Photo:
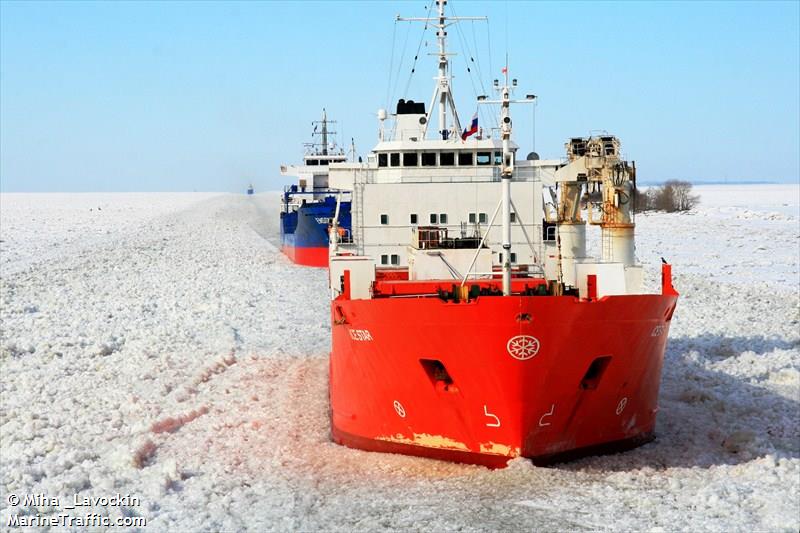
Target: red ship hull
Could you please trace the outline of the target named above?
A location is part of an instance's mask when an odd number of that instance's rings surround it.
[[[299,265],[317,267],[328,267],[329,263],[329,250],[327,246],[323,247],[303,247],[283,246],[282,251],[291,261]]]
[[[329,369],[333,441],[359,449],[400,453],[499,467],[518,455],[543,463],[572,456],[637,446],[653,438],[662,365],[670,321],[678,295],[670,286],[663,294],[612,296],[588,300],[570,296],[481,296],[459,304],[433,296],[419,298],[379,297],[367,300],[351,300],[342,295],[332,302],[332,351]],[[396,280],[390,283],[393,294],[401,294],[404,286],[420,287],[420,283]]]

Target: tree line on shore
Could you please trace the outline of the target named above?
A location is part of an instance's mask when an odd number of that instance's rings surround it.
[[[658,186],[650,187],[643,191],[637,188],[635,192],[635,209],[637,212],[650,211],[657,211],[674,212],[687,211],[699,204],[699,196],[692,193],[692,185],[689,181],[675,180],[670,180]]]

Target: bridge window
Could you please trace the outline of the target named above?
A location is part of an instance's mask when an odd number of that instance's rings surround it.
[[[380,221],[381,225],[388,225],[389,221],[389,219],[388,214],[381,214],[380,217]]]
[[[401,166],[400,165],[400,154],[398,153],[391,153],[390,156],[390,166],[395,167]]]
[[[384,153],[379,153],[378,156],[378,166],[381,167],[387,167],[388,165],[388,154]]]
[[[403,166],[410,167],[414,167],[418,166],[418,158],[417,153],[413,152],[408,153],[403,153]]]
[[[400,263],[399,259],[399,255],[395,254],[392,254],[391,257],[391,264],[394,265],[399,265]]]
[[[423,152],[421,155],[421,166],[436,166],[436,152]]]
[[[327,159],[323,159],[319,161],[319,164],[322,165],[327,166],[329,162]]]
[[[443,214],[445,213],[439,215],[439,222],[442,224],[447,224],[447,214]]]
[[[479,213],[479,223],[482,224],[486,224],[488,221],[487,214],[485,213]]]
[[[382,254],[381,257],[381,264],[383,265],[387,265],[389,262],[389,258],[387,254]]]
[[[471,224],[475,224],[476,222],[476,213],[469,213],[468,218],[469,223]]]
[[[477,165],[489,165],[491,162],[491,152],[478,152],[477,155]]]
[[[511,212],[510,215],[510,221],[513,222],[511,223],[516,222],[516,214],[515,212]]]
[[[319,164],[317,160],[313,160],[307,160],[306,164],[310,166],[316,166]]]
[[[458,166],[473,166],[473,152],[458,152]]]
[[[418,219],[417,214],[413,213],[411,214],[410,215],[410,222],[412,225],[416,225],[418,223]]]
[[[436,214],[430,214],[430,218],[429,219],[431,224],[438,224],[438,215]]]
[[[441,152],[439,155],[440,166],[455,166],[455,154],[452,152]]]

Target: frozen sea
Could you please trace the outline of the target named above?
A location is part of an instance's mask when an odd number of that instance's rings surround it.
[[[293,266],[277,250],[278,194],[238,195],[196,194],[1,194],[0,204],[0,530],[7,530],[13,516],[44,517],[98,512],[111,518],[142,516],[148,523],[141,531],[335,530],[504,531],[799,531],[800,516],[800,188],[796,185],[696,186],[702,203],[688,214],[645,214],[637,217],[637,256],[654,269],[647,282],[654,287],[661,256],[674,263],[675,285],[682,294],[672,324],[665,362],[656,441],[632,451],[539,469],[522,458],[499,470],[347,449],[328,442],[327,383],[329,338],[326,271]],[[123,504],[64,510],[76,497],[109,497],[119,493],[137,498]],[[14,501],[32,493],[59,499],[55,502]]]

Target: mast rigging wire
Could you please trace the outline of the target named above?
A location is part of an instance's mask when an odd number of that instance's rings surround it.
[[[500,108],[497,104],[492,104],[487,112],[490,116],[495,127],[499,128],[499,124],[497,118],[500,114]],[[479,79],[481,83],[481,87],[483,94],[488,95],[488,93],[483,83],[484,77],[480,64],[480,57],[479,55],[477,65]],[[473,42],[476,53],[480,48],[478,44],[475,29],[475,25],[473,20],[472,28]],[[486,21],[487,35],[487,45],[489,45],[489,23],[488,16]],[[491,72],[491,47],[487,46],[489,55],[489,72]]]
[[[456,29],[462,49],[464,53],[467,71],[473,90],[475,97],[479,96],[473,77],[473,73],[470,67],[470,62],[476,65],[476,71],[475,75],[481,88],[482,93],[487,95],[479,62],[475,61],[474,56],[478,55],[479,61],[477,42],[475,48],[475,55],[469,47],[468,41],[463,32],[459,24],[456,24]],[[498,127],[496,116],[488,111],[484,111],[483,107],[479,105],[478,112],[483,123],[489,125],[493,124]],[[458,16],[452,4],[450,7],[454,17]],[[472,21],[473,37],[474,35],[474,21]],[[487,121],[487,112],[490,119]],[[488,17],[486,21],[488,28]]]
[[[406,35],[404,42],[402,51],[400,55],[401,59],[398,65],[397,72],[395,79],[395,83],[392,92],[392,96],[390,99],[388,109],[391,109],[391,104],[394,99],[394,97],[397,93],[397,86],[399,82],[400,76],[400,72],[402,68],[403,62],[402,58],[405,56],[405,50],[408,42],[408,38],[410,33],[411,27],[411,23],[408,23]]]
[[[471,84],[474,96],[477,98],[478,94],[473,74],[470,68],[470,59],[474,64],[474,60],[472,52],[467,44],[460,26],[460,24],[456,24],[456,30],[462,50],[466,66],[467,73]],[[482,109],[478,105],[478,113],[485,121],[485,114]],[[457,17],[455,10],[451,5],[451,10],[453,13],[454,17]],[[479,77],[478,81],[482,86],[482,81]]]
[[[425,33],[428,27],[428,22],[426,21],[423,27],[423,31],[421,32],[420,41],[415,55],[412,64],[412,66],[406,86],[404,90],[403,95],[407,95],[415,70],[416,65],[422,45],[424,41]],[[430,13],[433,6],[436,0],[432,0],[428,7],[428,11],[425,18],[430,18]]]
[[[397,19],[396,19],[393,26],[392,39],[392,46],[390,58],[389,72],[389,76],[387,86],[385,105],[384,107],[388,109],[389,107],[391,94],[390,94],[392,87],[392,78],[394,57],[396,42]]]
[[[457,26],[457,31],[464,55],[468,77],[470,81],[474,95],[477,99],[478,93],[477,88],[475,82],[474,77],[469,65],[469,61],[466,59],[467,57],[474,62],[471,52],[465,44],[459,25],[455,25]],[[485,115],[482,109],[478,105],[478,111],[481,117],[484,117],[485,121]],[[479,78],[479,83],[483,84]]]

